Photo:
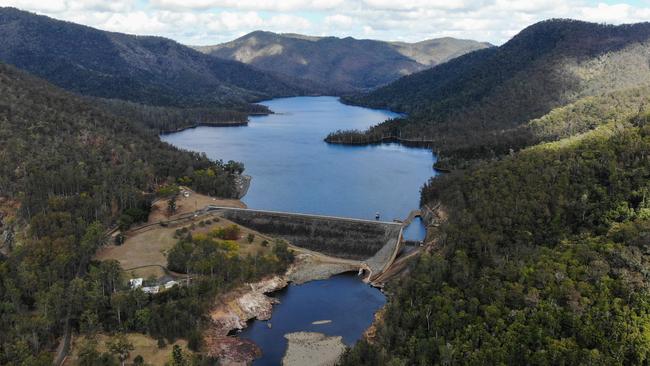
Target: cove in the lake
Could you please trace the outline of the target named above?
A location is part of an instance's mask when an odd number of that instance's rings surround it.
[[[204,152],[213,159],[234,160],[244,162],[247,174],[253,177],[249,191],[243,200],[250,208],[373,219],[377,211],[383,220],[404,219],[411,210],[418,208],[420,187],[435,173],[432,167],[435,159],[430,150],[406,147],[396,144],[385,144],[366,146],[347,146],[326,144],[323,140],[328,133],[340,129],[364,129],[397,115],[388,111],[376,110],[345,105],[333,97],[300,97],[273,100],[263,103],[276,113],[271,115],[251,117],[248,127],[200,127],[162,136],[163,140],[185,149]],[[284,334],[299,331],[311,331],[333,336],[342,336],[345,343],[351,345],[360,338],[364,330],[371,324],[374,314],[385,302],[384,294],[363,283],[354,275],[339,275],[326,280],[310,282],[302,285],[292,285],[275,295],[282,302],[274,308],[269,328],[267,322],[255,320],[239,335],[253,341],[261,347],[264,357],[255,361],[255,365],[279,365],[288,345]],[[425,233],[422,223],[418,218],[404,231],[406,240],[422,240]],[[332,320],[325,324],[311,324],[321,320]]]

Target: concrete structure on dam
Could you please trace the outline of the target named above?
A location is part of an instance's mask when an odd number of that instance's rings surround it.
[[[281,212],[214,206],[207,206],[201,212],[217,214],[228,220],[270,236],[283,239],[296,246],[328,255],[334,257],[359,261],[361,269],[370,271],[369,281],[383,273],[394,261],[401,248],[402,240],[403,224],[398,222],[388,222],[318,215]]]

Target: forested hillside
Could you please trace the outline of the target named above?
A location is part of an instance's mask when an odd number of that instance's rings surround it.
[[[331,135],[328,139],[361,143],[389,135],[428,140],[442,156],[439,165],[465,169],[431,179],[422,189],[422,204],[432,207],[439,202],[448,219],[434,232],[435,242],[402,279],[389,285],[388,289],[393,295],[374,338],[360,343],[345,355],[343,365],[519,364],[532,365],[565,364],[606,365],[645,364],[650,358],[650,318],[648,270],[650,241],[650,115],[647,108],[650,100],[650,24],[607,26],[574,21],[554,20],[533,25],[499,48],[474,52],[428,71],[410,76],[368,95],[356,97],[352,101],[410,112],[408,117],[389,121],[367,132],[345,131]]]
[[[308,83],[287,77],[275,76],[238,62],[218,59],[204,54],[165,38],[136,36],[103,31],[72,23],[60,21],[11,8],[0,8],[0,61],[11,64],[41,77],[56,85],[74,92],[91,96],[124,100],[154,105],[185,107],[207,107],[240,105],[266,98],[299,95],[311,92]]]
[[[365,132],[346,131],[331,135],[327,141],[342,143],[358,143],[371,142],[388,135],[405,138],[422,138],[430,141],[443,158],[458,157],[465,159],[490,158],[537,142],[536,137],[518,128],[532,119],[540,118],[554,109],[585,98],[650,85],[650,23],[615,26],[568,20],[549,20],[530,26],[502,46],[473,52],[428,70],[406,77],[368,94],[348,98],[348,102],[377,107],[386,107],[410,114],[407,118],[388,121]]]
[[[127,296],[116,292],[124,286],[118,262],[93,263],[90,259],[97,249],[108,241],[105,231],[119,220],[146,220],[151,201],[157,189],[180,178],[199,192],[228,197],[234,193],[234,172],[228,172],[228,164],[212,161],[201,155],[178,150],[162,142],[154,135],[126,119],[113,116],[77,97],[6,65],[0,65],[0,201],[0,318],[0,365],[51,365],[53,349],[66,328],[96,330],[137,329],[168,337],[187,336],[200,317],[199,297],[211,288],[179,290],[168,298],[152,300],[137,293]],[[123,328],[122,320],[134,319],[134,311],[157,313],[144,323],[130,323],[130,328]],[[175,307],[183,307],[182,318]]]
[[[176,107],[154,106],[115,99],[89,98],[90,102],[117,116],[129,119],[131,121],[155,134],[179,130],[200,125],[216,125],[221,126],[229,124],[244,124],[248,122],[248,116],[252,114],[263,114],[272,113],[267,107],[260,104],[243,105],[237,109],[213,107],[200,108],[182,108]]]
[[[492,46],[486,43],[450,38],[442,38],[413,43],[360,40],[349,37],[344,38],[330,37],[315,37],[292,34],[279,34],[270,32],[256,31],[230,42],[213,46],[195,47],[200,51],[224,59],[239,61],[269,71],[311,80],[327,87],[331,92],[338,93],[372,89],[384,85],[401,77],[439,64],[469,52]]]
[[[586,134],[530,148],[496,162],[480,164],[464,172],[433,179],[423,188],[422,203],[442,202],[449,219],[440,229],[436,246],[420,258],[410,274],[387,288],[393,295],[374,339],[361,342],[345,356],[343,365],[521,364],[530,365],[566,364],[605,365],[646,364],[650,358],[650,316],[648,272],[650,239],[650,116],[646,110],[630,118],[605,124]]]

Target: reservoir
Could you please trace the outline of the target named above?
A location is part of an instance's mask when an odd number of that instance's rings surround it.
[[[419,208],[419,189],[434,173],[432,166],[435,160],[431,150],[405,147],[398,144],[386,144],[366,146],[327,145],[323,140],[329,133],[341,129],[364,129],[398,115],[391,112],[344,105],[334,97],[296,97],[271,100],[260,104],[268,106],[276,114],[251,117],[248,126],[234,127],[199,127],[161,136],[162,140],[182,148],[206,153],[209,158],[244,162],[246,173],[253,177],[249,191],[243,200],[250,208],[373,219],[378,211],[382,220],[404,219],[412,209]]]
[[[199,127],[161,136],[162,140],[181,148],[206,153],[210,158],[243,162],[248,175],[253,177],[249,191],[243,199],[249,208],[372,219],[379,213],[383,221],[406,218],[410,211],[419,207],[420,187],[435,173],[432,167],[436,159],[429,149],[410,148],[395,144],[383,144],[367,146],[329,145],[322,140],[331,132],[341,129],[364,129],[398,115],[391,112],[344,105],[334,97],[297,97],[271,100],[263,103],[276,113],[270,115],[251,117],[248,126],[232,127]],[[255,361],[255,365],[279,365],[287,346],[284,334],[299,331],[319,332],[332,336],[342,336],[346,345],[353,345],[372,322],[374,314],[385,302],[385,297],[380,291],[361,282],[355,274],[344,274],[325,280],[290,286],[274,295],[282,302],[274,307],[270,328],[267,322],[255,320],[239,335],[254,341],[263,350],[263,357]],[[423,240],[424,230],[421,220],[416,220],[404,231],[407,240]],[[332,321],[324,324],[311,324],[322,320]]]

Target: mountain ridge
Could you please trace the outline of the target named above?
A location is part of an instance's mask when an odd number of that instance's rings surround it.
[[[468,158],[493,157],[524,147],[531,142],[525,137],[504,144],[509,132],[530,120],[541,117],[554,109],[588,96],[650,85],[650,23],[639,23],[631,25],[613,26],[578,21],[554,19],[537,23],[527,28],[500,47],[475,51],[425,71],[410,75],[369,93],[344,98],[346,102],[372,107],[387,108],[407,113],[408,117],[386,122],[355,136],[360,140],[373,141],[373,136],[390,135],[432,139],[434,148],[446,155],[454,155]],[[330,142],[343,141],[335,135],[330,137]]]
[[[356,39],[352,37],[312,36],[289,33],[276,33],[258,30],[247,34],[232,41],[212,46],[193,46],[196,50],[224,59],[235,60],[246,63],[267,71],[274,71],[285,75],[300,76],[327,85],[340,92],[349,92],[357,90],[369,90],[385,84],[401,76],[422,70],[474,50],[493,46],[487,43],[446,37],[412,43],[383,41],[367,39]]]
[[[70,22],[62,21],[12,8],[0,8],[0,60],[25,70],[73,92],[97,97],[122,99],[135,102],[155,105],[193,107],[240,105],[274,97],[311,94],[315,91],[303,86],[309,84],[296,78],[280,77],[238,62],[217,59],[203,54],[172,40],[155,36],[139,36],[104,31]]]

